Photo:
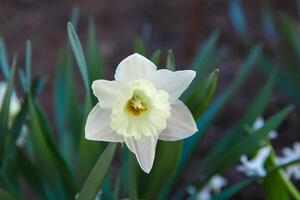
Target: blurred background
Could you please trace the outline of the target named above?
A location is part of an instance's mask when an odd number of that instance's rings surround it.
[[[39,98],[41,102],[45,107],[51,121],[54,117],[52,101],[48,100],[53,98],[53,82],[59,50],[67,45],[67,24],[73,11],[79,13],[79,21],[77,31],[84,45],[86,40],[88,21],[89,16],[93,16],[95,21],[97,34],[105,66],[105,76],[112,80],[115,67],[124,58],[133,52],[135,39],[140,36],[146,44],[149,57],[155,49],[160,48],[164,58],[169,48],[174,50],[177,68],[182,69],[190,67],[193,60],[201,46],[213,32],[218,31],[220,35],[216,47],[224,53],[217,66],[220,70],[220,79],[217,90],[217,96],[228,86],[249,51],[248,47],[256,43],[262,44],[264,53],[281,72],[287,74],[284,79],[279,79],[272,99],[267,109],[266,115],[276,112],[291,102],[297,106],[278,131],[280,139],[274,140],[274,146],[279,149],[285,146],[290,146],[296,141],[300,141],[300,109],[299,105],[300,87],[300,55],[298,47],[293,45],[300,43],[299,31],[300,0],[258,0],[254,1],[236,0],[229,1],[219,0],[188,0],[184,1],[174,0],[170,1],[156,0],[143,1],[139,0],[132,1],[126,0],[116,1],[87,0],[0,0],[0,34],[4,39],[10,56],[16,51],[20,54],[21,63],[24,63],[24,48],[26,40],[30,39],[32,43],[32,65],[34,74],[42,74],[47,80],[45,88]],[[196,163],[205,154],[206,150],[215,144],[218,140],[233,123],[238,120],[265,81],[268,70],[258,64],[242,88],[227,105],[206,135],[197,154],[193,159]],[[237,199],[263,199],[260,188],[254,185],[235,197]],[[223,173],[230,182],[235,182],[245,176],[232,169]],[[198,170],[193,167],[193,162],[190,162],[185,175],[181,179],[179,187],[185,187],[189,180],[189,171]],[[82,81],[77,71],[78,91],[84,94]],[[294,84],[288,92],[284,84],[287,80]],[[159,67],[164,67],[165,59]]]

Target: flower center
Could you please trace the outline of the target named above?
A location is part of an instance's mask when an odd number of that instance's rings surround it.
[[[147,111],[147,105],[138,94],[133,94],[132,98],[129,100],[128,100],[126,108],[129,113],[135,115],[133,116],[137,116]]]
[[[151,136],[156,135],[166,128],[167,119],[169,118],[170,114],[169,94],[162,90],[157,89],[154,84],[150,81],[145,79],[139,79],[130,82],[125,86],[121,94],[117,98],[113,105],[112,109],[111,120],[111,128],[119,134],[126,137],[133,137],[136,139],[146,136]]]

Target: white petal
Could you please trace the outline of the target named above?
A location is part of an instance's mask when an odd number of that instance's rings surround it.
[[[146,78],[152,75],[155,71],[157,67],[149,60],[143,56],[136,53],[129,56],[122,61],[121,62],[118,66],[115,73],[115,79],[118,80],[122,79],[129,80],[134,80],[144,78]]]
[[[120,82],[114,81],[101,80],[97,80],[92,83],[93,94],[98,98],[98,99],[102,108],[111,108],[113,103],[116,98],[121,92]]]
[[[157,141],[157,136],[146,136],[148,137],[143,137],[137,140],[134,139],[134,137],[124,137],[125,142],[128,147],[135,155],[137,159],[139,164],[143,170],[144,172],[148,173],[151,171],[153,164],[155,156],[155,153]]]
[[[102,109],[98,103],[91,111],[88,116],[85,128],[85,138],[89,140],[101,141],[112,142],[122,142],[124,141],[122,136],[117,134],[111,129],[110,124],[110,120],[111,110],[107,109]]]
[[[177,103],[171,105],[171,116],[168,118],[167,123],[167,128],[164,130],[159,134],[159,138],[160,140],[171,141],[175,141],[183,139],[188,137],[192,135],[196,132],[198,131],[195,121],[191,113],[187,107],[180,101],[177,101]]]
[[[161,89],[169,93],[170,97],[170,102],[173,103],[177,100],[180,96],[188,87],[196,75],[196,72],[192,70],[184,70],[172,72],[172,71],[166,69],[162,69],[156,71],[151,78],[151,81],[155,84],[158,89]]]

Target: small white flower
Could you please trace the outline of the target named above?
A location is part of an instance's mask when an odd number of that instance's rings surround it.
[[[17,97],[15,92],[13,92],[11,96],[10,102],[9,113],[10,117],[12,117],[16,115],[20,109],[20,103],[18,98]],[[7,87],[7,83],[5,82],[0,82],[0,109],[1,111],[1,107],[3,103]]]
[[[283,156],[281,157],[277,157],[278,164],[285,164],[291,162],[295,160],[300,159],[300,144],[299,142],[295,142],[297,143],[294,143],[293,148],[284,147],[282,152]],[[296,180],[300,180],[300,164],[295,164],[288,166],[286,169],[286,173],[289,178],[293,177]]]
[[[212,188],[210,189],[216,193],[220,192],[222,190],[220,189],[227,185],[227,180],[223,177],[219,175],[216,175],[212,177],[209,183],[209,187]]]
[[[196,199],[199,200],[210,200],[213,194],[219,193],[224,186],[226,186],[227,182],[227,180],[223,177],[219,175],[214,175],[210,180],[202,190],[196,194]],[[187,189],[187,190],[190,195],[194,195],[196,192],[196,188],[193,186],[189,186]]]
[[[23,125],[21,131],[21,132],[16,141],[16,145],[19,147],[20,147],[24,146],[26,139],[28,135],[28,129],[26,125]]]
[[[255,131],[256,131],[263,127],[264,125],[264,119],[262,117],[258,117],[254,123],[252,127],[254,130]],[[269,132],[268,135],[270,139],[274,139],[278,137],[278,133],[275,131],[273,130]]]
[[[103,80],[97,80],[93,82],[92,87],[94,95],[98,98],[99,102],[92,110],[87,119],[85,130],[85,139],[112,142],[125,142],[127,146],[135,155],[142,169],[148,174],[151,170],[154,160],[157,140],[175,141],[189,137],[197,131],[197,127],[192,115],[186,106],[178,99],[183,92],[188,88],[195,76],[195,71],[187,70],[173,72],[166,69],[157,70],[156,66],[146,58],[138,54],[133,54],[125,59],[118,65],[115,75],[115,80],[111,81]]]
[[[186,189],[187,193],[190,195],[194,195],[196,192],[196,187],[192,185],[188,185]]]
[[[260,149],[256,155],[252,160],[248,160],[247,156],[245,155],[244,154],[241,158],[241,162],[243,164],[239,166],[238,165],[237,170],[243,172],[248,176],[257,176],[262,177],[266,176],[266,171],[264,167],[264,164],[267,158],[269,157],[270,153],[270,147],[267,146]]]
[[[212,195],[211,194],[209,189],[208,188],[204,188],[199,192],[197,193],[196,198],[198,200],[210,200]]]

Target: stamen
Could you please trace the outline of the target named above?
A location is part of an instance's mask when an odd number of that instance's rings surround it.
[[[142,100],[142,98],[135,94],[134,94],[132,98],[127,102],[127,106],[126,107],[129,113],[130,113],[136,116],[139,115],[144,112],[147,111],[147,106]]]

